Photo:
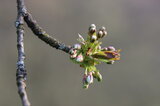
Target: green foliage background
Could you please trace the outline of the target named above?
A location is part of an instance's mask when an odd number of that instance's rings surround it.
[[[160,60],[159,56],[160,52],[159,46],[160,36],[160,1],[158,0],[41,0],[26,0],[26,4],[29,10],[41,26],[51,35],[67,44],[71,45],[77,42],[78,32],[82,35],[87,35],[88,27],[92,23],[96,24],[98,28],[102,26],[106,27],[109,35],[103,39],[103,46],[113,45],[114,47],[122,49],[121,56],[121,60],[116,62],[114,65],[110,65],[102,64],[98,66],[103,76],[103,81],[100,83],[94,82],[88,90],[84,90],[81,83],[84,70],[69,60],[69,55],[55,49],[53,49],[41,41],[35,36],[32,33],[28,28],[25,28],[25,41],[26,65],[28,72],[27,91],[29,95],[29,98],[33,106],[80,106],[84,105],[93,106],[160,106],[160,76],[159,66]],[[16,30],[13,23],[16,18],[16,0],[0,0],[0,106],[21,106],[21,102],[18,95],[17,90],[15,77],[17,56],[16,41]]]

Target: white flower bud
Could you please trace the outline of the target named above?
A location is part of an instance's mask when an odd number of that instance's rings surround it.
[[[77,56],[76,52],[75,54],[71,55],[70,58],[76,58]]]
[[[96,25],[95,24],[91,24],[90,27],[91,28],[96,28]]]
[[[71,49],[70,52],[71,56],[70,54],[70,58],[76,58],[77,56],[77,50],[73,49]]]
[[[91,24],[89,28],[89,34],[92,35],[96,30],[96,28],[95,24]]]
[[[97,38],[98,37],[94,35],[90,38],[95,41]]]
[[[106,29],[103,25],[102,28],[99,30],[105,31]]]
[[[81,49],[81,45],[79,44],[74,44],[73,47],[75,49],[79,49],[77,50]]]
[[[87,75],[86,80],[87,83],[89,84],[93,83],[93,76],[91,75]]]
[[[89,31],[92,35],[96,30],[96,28],[94,27],[90,28],[89,27]]]
[[[82,54],[79,54],[76,58],[77,63],[78,62],[82,62],[84,59]]]
[[[104,33],[101,31],[99,31],[97,35],[99,37],[97,38],[102,38],[102,37]]]
[[[107,31],[103,31],[103,36],[106,36],[107,35]]]

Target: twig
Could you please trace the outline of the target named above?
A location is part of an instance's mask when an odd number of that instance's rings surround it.
[[[59,42],[59,41],[48,34],[37,24],[36,20],[33,19],[31,14],[27,12],[24,16],[24,19],[28,26],[32,31],[35,35],[37,35],[40,39],[48,44],[52,47],[63,51],[67,53],[69,53],[69,52],[71,48],[70,46],[67,46],[63,43]]]
[[[24,30],[23,26],[24,22],[23,17],[23,13],[25,13],[25,9],[26,11],[24,4],[24,0],[17,0],[17,9],[18,13],[16,23],[15,23],[17,30],[17,43],[18,55],[17,70],[16,77],[18,89],[18,92],[20,96],[23,106],[30,106],[30,103],[27,96],[26,89],[26,83],[25,85],[26,77],[26,71],[24,63],[25,56],[24,49],[23,36],[24,38]]]
[[[66,46],[65,44],[60,42],[56,39],[50,36],[37,24],[36,20],[33,19],[31,14],[27,12],[27,10],[24,3],[24,0],[17,0],[17,21],[16,19],[15,25],[17,29],[17,40],[18,58],[17,66],[16,81],[17,79],[18,92],[20,96],[23,106],[30,106],[30,102],[29,102],[26,90],[26,85],[25,83],[27,74],[26,71],[24,61],[25,57],[24,46],[23,40],[24,34],[24,21],[26,22],[28,26],[36,36],[37,36],[43,41],[50,45],[52,47],[63,51],[67,53],[69,53],[69,52],[71,48],[70,46]]]

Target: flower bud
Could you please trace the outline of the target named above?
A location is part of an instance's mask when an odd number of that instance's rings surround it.
[[[107,35],[107,31],[103,31],[103,37]]]
[[[104,31],[106,30],[106,29],[103,25],[101,29],[99,30]]]
[[[97,79],[99,82],[102,81],[102,75],[100,73],[97,75]]]
[[[99,38],[102,38],[103,36],[103,32],[101,31],[100,30],[97,34],[98,39]]]
[[[108,49],[108,51],[115,51],[116,50],[113,46],[109,46]]]
[[[98,72],[94,72],[93,75],[93,77],[97,79],[99,82],[102,81],[102,75]]]
[[[96,28],[96,25],[95,24],[91,24],[90,27],[91,28]]]
[[[77,50],[81,49],[81,45],[79,44],[74,44],[73,47],[75,49],[79,49]]]
[[[96,35],[92,35],[91,38],[91,42],[93,42],[97,40],[97,36]]]
[[[84,59],[82,54],[79,54],[76,58],[77,63],[78,62],[82,62]]]
[[[93,76],[91,71],[86,77],[86,82],[89,84],[93,83]]]
[[[77,53],[76,53],[72,55],[71,54],[70,58],[76,58],[77,57]]]
[[[89,86],[89,82],[88,84],[86,80],[87,76],[88,75],[84,74],[82,82],[83,82],[83,88],[88,89]]]
[[[90,55],[94,58],[105,60],[119,60],[120,59],[120,55],[119,52],[115,51],[100,51],[96,53],[92,55]]]
[[[70,57],[71,58],[76,58],[77,56],[77,50],[73,49],[71,49],[69,53],[71,54]]]
[[[69,52],[69,54],[73,55],[76,51],[76,50],[72,48]]]
[[[96,33],[96,28],[95,24],[91,24],[89,28],[89,35],[92,35],[95,31]]]
[[[86,79],[86,83],[91,84],[93,82],[93,78],[91,76],[87,76]]]
[[[96,32],[96,28],[92,27],[94,28],[89,28],[89,33],[92,34],[95,32]]]
[[[93,74],[92,76],[93,72],[89,72],[89,73],[84,74],[83,78],[82,82],[83,80],[83,88],[88,88],[89,86],[89,84],[93,83]]]

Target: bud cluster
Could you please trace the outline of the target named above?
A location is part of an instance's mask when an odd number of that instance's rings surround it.
[[[77,51],[81,49],[81,45],[79,44],[74,44],[71,50],[70,51],[70,55],[71,53],[70,57],[71,59],[75,59],[77,63],[78,62],[83,62],[84,58],[82,54],[83,53],[77,53],[79,52]]]
[[[81,65],[79,66],[85,69],[85,73],[83,77],[83,86],[84,88],[88,88],[91,83],[92,85],[94,77],[98,81],[102,81],[102,76],[99,72],[99,71],[96,67],[96,65],[101,64],[99,63],[104,62],[107,64],[113,64],[116,60],[120,60],[120,50],[116,50],[113,46],[103,47],[101,47],[101,42],[97,41],[107,35],[107,32],[105,27],[101,27],[97,32],[95,24],[91,24],[89,28],[87,39],[86,41],[79,33],[79,38],[77,39],[79,42],[80,43],[76,44],[73,45],[71,50],[70,51],[70,59],[75,63]]]
[[[102,38],[107,35],[107,32],[105,27],[101,27],[96,33],[96,28],[95,24],[91,24],[89,28],[89,30],[88,34],[90,37],[90,41],[93,42],[94,42],[99,39]]]

